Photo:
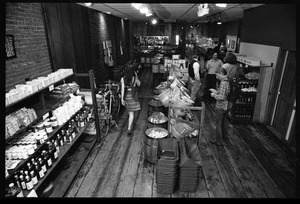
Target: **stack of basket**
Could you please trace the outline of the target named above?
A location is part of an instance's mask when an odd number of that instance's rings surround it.
[[[158,147],[158,155],[156,175],[157,193],[166,194],[172,194],[174,191],[176,185],[178,164],[178,160],[179,156],[178,151],[178,143],[176,139],[172,138],[165,138],[167,139],[163,139],[159,140]]]
[[[201,167],[201,163],[200,154],[197,144],[193,143],[190,139],[186,138],[179,143],[180,154],[179,175],[179,191],[184,192],[196,192],[199,180],[199,171]]]

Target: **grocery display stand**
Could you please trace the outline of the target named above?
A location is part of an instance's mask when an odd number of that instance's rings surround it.
[[[60,83],[65,84],[65,80],[72,76],[77,78],[78,77],[89,77],[93,104],[89,105],[85,104],[78,112],[83,108],[88,108],[89,110],[93,110],[94,116],[90,118],[90,120],[86,122],[84,126],[80,128],[74,139],[71,143],[67,143],[61,146],[56,161],[54,161],[49,169],[47,169],[47,172],[30,191],[25,189],[23,192],[25,198],[34,190],[38,197],[42,194],[42,189],[50,178],[52,174],[62,160],[67,157],[70,150],[74,145],[81,137],[86,128],[94,121],[96,126],[96,138],[92,141],[94,145],[101,137],[99,129],[98,114],[97,108],[96,97],[93,90],[95,89],[95,84],[93,72],[91,69],[88,73],[82,73],[78,74],[74,73],[41,89],[36,92],[29,95],[13,103],[6,105],[6,116],[21,107],[29,106],[35,110],[37,117],[35,120],[30,123],[27,127],[23,127],[20,129],[13,135],[5,141],[6,145],[10,143],[14,140],[18,140],[19,136],[38,122],[46,118],[49,116],[49,112],[53,110],[59,106],[70,98],[70,95],[63,98],[47,99],[45,101],[44,95],[48,93],[53,90],[54,86]],[[38,144],[33,154],[29,155],[26,159],[21,159],[21,161],[17,164],[15,168],[7,171],[6,182],[7,185],[14,181],[14,173],[23,168],[27,162],[28,162],[34,157],[35,153],[42,150],[46,146],[45,142],[41,144]],[[76,112],[64,123],[53,129],[53,132],[48,135],[48,139],[51,139],[78,113]],[[38,97],[39,101],[36,103],[32,103],[34,97]]]
[[[257,91],[259,79],[247,79],[247,78],[243,76],[239,78],[239,80],[238,85],[241,90],[239,98],[233,104],[232,108],[227,115],[231,123],[240,122],[252,122],[254,113],[257,93]],[[259,73],[259,72],[261,68],[265,68],[272,67],[273,63],[270,65],[261,64],[257,62],[251,58],[248,59],[247,57],[238,56],[237,59],[241,66],[245,71],[246,72],[245,74],[252,72],[254,72]],[[256,89],[256,91],[244,91],[242,90],[249,89],[252,88]]]

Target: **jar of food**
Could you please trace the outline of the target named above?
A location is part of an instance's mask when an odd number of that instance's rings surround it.
[[[52,126],[50,122],[45,122],[44,125],[46,130],[46,134],[47,133],[49,134],[53,132],[53,130]]]
[[[50,118],[50,121],[52,128],[57,128],[58,126],[57,118],[54,116]]]
[[[47,140],[48,138],[47,133],[45,132],[40,132],[40,136],[43,138],[43,142]]]
[[[36,130],[39,132],[45,131],[45,128],[43,123],[38,124],[36,126]]]
[[[34,149],[32,145],[28,145],[27,144],[26,149],[28,155],[32,155],[34,153]]]

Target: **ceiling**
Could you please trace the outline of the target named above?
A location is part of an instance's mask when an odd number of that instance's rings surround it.
[[[226,22],[238,20],[243,18],[243,14],[244,10],[250,9],[264,4],[227,4],[227,8],[218,7],[213,3],[208,3],[209,14],[199,17],[198,18],[197,14],[199,3],[149,3],[154,13],[154,15],[147,17],[143,14],[142,14],[131,5],[131,3],[93,3],[90,8],[97,10],[104,13],[110,12],[110,14],[118,17],[134,21],[135,22],[148,22],[155,16],[160,20],[164,22],[173,22],[196,23],[205,23],[206,17],[215,14],[221,13],[222,22]],[[77,3],[84,6],[86,5],[83,3]]]

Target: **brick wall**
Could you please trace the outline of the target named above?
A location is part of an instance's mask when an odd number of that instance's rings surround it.
[[[41,3],[6,3],[6,34],[10,34],[14,35],[17,58],[6,60],[6,92],[13,88],[15,84],[25,83],[26,78],[34,79],[40,76],[45,76],[52,71],[48,49],[45,27]]]

